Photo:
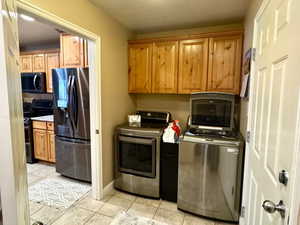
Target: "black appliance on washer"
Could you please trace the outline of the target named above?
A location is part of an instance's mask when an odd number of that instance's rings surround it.
[[[115,168],[115,180],[114,184],[115,188],[132,193],[149,197],[158,198],[160,197],[160,147],[163,130],[168,124],[171,115],[167,112],[138,111],[136,114],[141,115],[141,124],[133,126],[127,123],[117,127],[115,133],[115,159],[116,163]]]
[[[23,105],[24,126],[25,137],[25,141],[26,157],[27,163],[33,163],[37,162],[34,155],[33,131],[31,117],[45,116],[46,115],[52,115],[53,113],[53,101],[51,100],[39,99],[35,99],[31,102],[33,103],[24,102]]]
[[[21,73],[22,92],[35,93],[46,93],[46,73]]]
[[[90,129],[89,89],[89,73],[88,68],[62,68],[58,69],[54,69],[52,74],[54,94],[54,127],[55,131],[56,161],[56,171],[62,175],[84,181],[91,182],[91,162]]]

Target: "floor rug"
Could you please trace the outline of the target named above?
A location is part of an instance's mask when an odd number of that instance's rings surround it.
[[[139,216],[131,215],[130,214],[125,212],[121,212],[111,223],[110,225],[168,225],[168,224],[160,222],[154,220]]]
[[[47,178],[29,187],[29,200],[40,203],[46,205],[58,208],[69,208],[73,203],[79,199],[85,194],[91,190],[91,186],[89,184],[81,183],[77,181],[73,181],[61,178]]]

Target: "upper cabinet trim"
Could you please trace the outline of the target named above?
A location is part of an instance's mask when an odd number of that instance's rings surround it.
[[[231,36],[235,35],[240,36],[242,35],[243,36],[244,31],[243,29],[239,29],[237,30],[226,31],[218,32],[207,32],[191,34],[183,35],[166,36],[162,37],[149,38],[130,40],[128,42],[129,44],[142,43],[149,43],[163,41],[172,41],[189,40],[193,39],[210,38],[227,36]]]

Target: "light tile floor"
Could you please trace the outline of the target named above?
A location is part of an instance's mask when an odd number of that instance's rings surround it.
[[[161,200],[156,200],[138,197],[126,193],[120,192],[115,190],[111,195],[105,197],[105,199],[100,201],[92,199],[90,192],[84,196],[67,209],[58,209],[37,203],[33,202],[30,202],[30,213],[32,222],[40,221],[47,225],[109,225],[115,216],[122,211],[126,211],[132,214],[142,216],[166,223],[170,225],[223,225],[223,224],[191,215],[178,210],[176,204],[174,203]],[[36,163],[38,164],[27,164],[29,186],[44,179],[54,176],[61,176],[55,172],[55,167],[48,164]]]

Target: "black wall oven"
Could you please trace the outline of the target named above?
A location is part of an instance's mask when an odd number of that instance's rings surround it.
[[[22,89],[23,92],[34,93],[46,93],[46,74],[44,73],[21,73]]]

